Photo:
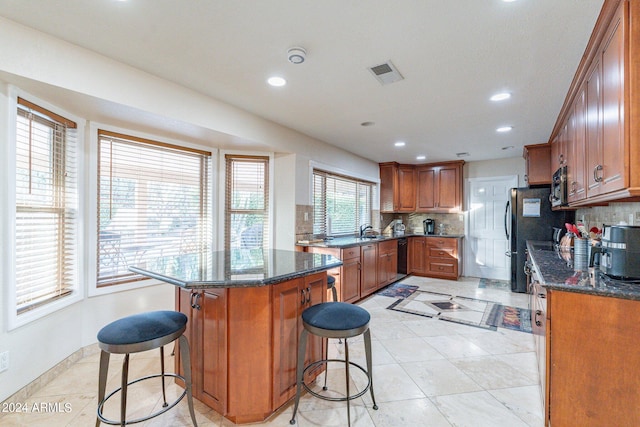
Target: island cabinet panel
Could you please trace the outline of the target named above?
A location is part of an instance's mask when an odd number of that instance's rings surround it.
[[[640,301],[555,290],[549,290],[547,294],[548,299],[547,348],[549,359],[547,370],[549,389],[549,398],[546,409],[546,426],[621,426],[640,426],[640,390],[638,379],[640,368]]]
[[[298,341],[302,326],[301,313],[305,308],[326,300],[326,272],[321,272],[271,285],[252,287],[213,288],[204,290],[186,290],[179,287],[176,291],[176,308],[189,317],[187,335],[190,345],[191,355],[193,392],[194,396],[233,422],[239,424],[263,421],[294,396]],[[306,363],[323,358],[323,341],[317,337],[310,338],[307,349]],[[316,370],[308,374],[308,380],[312,380],[323,369],[320,365]],[[176,352],[176,369],[181,369],[179,352]]]
[[[273,408],[277,409],[295,396],[298,339],[303,327],[301,317],[302,312],[309,306],[323,302],[326,288],[326,276],[322,274],[294,280],[272,286],[273,296],[272,314],[273,322],[273,346],[274,350],[273,369],[274,373],[273,396]],[[313,361],[322,359],[322,340],[319,336],[309,335],[305,365]],[[315,371],[309,371],[304,381],[310,381],[318,375],[323,366],[319,366]]]
[[[192,387],[194,396],[221,414],[226,412],[227,349],[226,332],[226,294],[224,289],[214,289],[203,291],[188,290],[176,288],[176,303],[178,310],[187,315],[188,319],[186,336],[189,342],[191,353],[192,377]],[[183,374],[179,351],[175,351],[175,357],[176,369]]]

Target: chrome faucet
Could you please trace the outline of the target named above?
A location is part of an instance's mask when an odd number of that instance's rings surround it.
[[[370,225],[365,224],[365,225],[360,226],[360,237],[364,237],[366,233],[367,230],[373,230],[373,227]]]

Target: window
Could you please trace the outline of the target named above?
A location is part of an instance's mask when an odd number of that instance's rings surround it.
[[[314,219],[313,232],[317,235],[343,235],[352,234],[358,231],[359,227],[365,224],[372,224],[372,203],[375,184],[318,170],[313,171],[313,193]]]
[[[18,97],[16,133],[15,196],[15,278],[16,314],[20,315],[55,300],[69,296],[77,289],[77,255],[76,251],[77,207],[76,123],[66,119]]]
[[[225,226],[225,250],[239,249],[258,250],[261,256],[262,248],[267,249],[269,242],[268,235],[269,213],[269,183],[268,179],[269,167],[269,157],[226,155]]]
[[[153,270],[162,268],[163,257],[192,253],[200,253],[209,249],[209,222],[210,212],[209,193],[211,153],[101,130],[98,133],[99,158],[98,171],[98,245],[97,280],[98,286],[120,284],[145,279],[127,270],[130,264]]]

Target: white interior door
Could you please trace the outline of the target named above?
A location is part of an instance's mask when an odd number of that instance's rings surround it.
[[[465,240],[465,275],[475,277],[503,280],[510,280],[511,272],[510,258],[505,255],[509,245],[505,232],[505,207],[509,197],[509,188],[517,187],[518,181],[517,175],[506,177],[474,178],[468,179],[468,194],[468,219],[467,234]]]

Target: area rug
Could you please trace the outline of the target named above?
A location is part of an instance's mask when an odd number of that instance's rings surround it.
[[[486,324],[502,328],[531,333],[532,331],[531,318],[531,314],[530,310],[517,307],[506,306],[498,304],[495,304],[484,320]]]
[[[474,299],[470,298],[426,291],[417,290],[404,299],[400,299],[392,304],[387,308],[391,310],[432,318],[490,330],[496,330],[497,326],[488,324],[482,321],[485,317],[485,312],[490,312],[495,303],[490,301]]]
[[[415,289],[406,297],[402,297],[386,308],[392,310],[432,318],[493,331],[502,328],[531,333],[530,310],[502,305],[496,302]]]
[[[481,278],[478,285],[478,288],[483,288],[496,289],[508,291],[511,291],[511,285],[509,281],[499,280],[493,279]]]
[[[407,298],[417,290],[419,286],[411,285],[407,285],[399,283],[395,283],[377,292],[377,296],[378,295],[396,298]]]

